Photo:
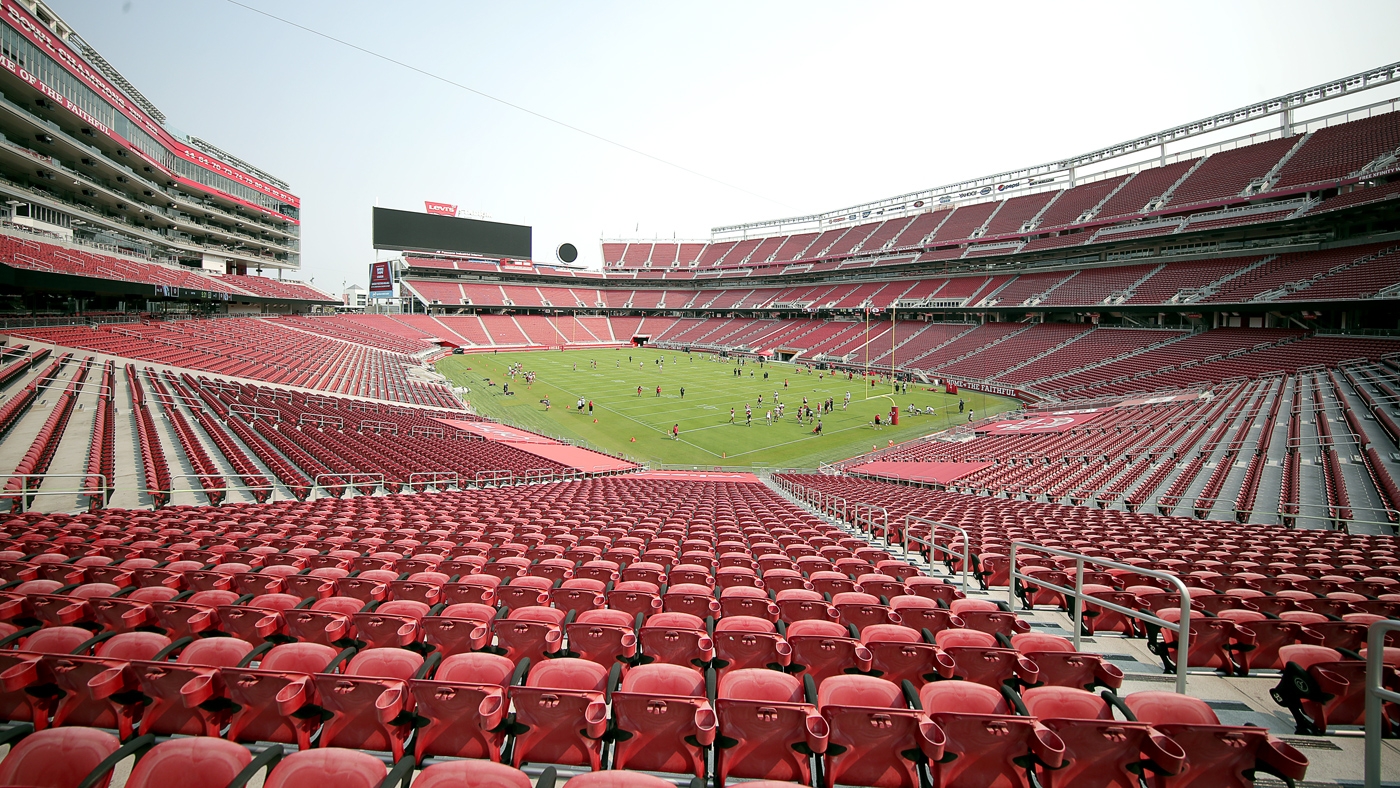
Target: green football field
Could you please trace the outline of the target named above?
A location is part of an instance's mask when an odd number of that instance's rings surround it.
[[[453,384],[470,388],[466,398],[477,413],[503,422],[558,437],[581,438],[596,447],[645,462],[710,466],[810,467],[949,428],[968,421],[968,413],[958,414],[958,398],[911,383],[906,394],[891,394],[890,385],[802,370],[790,363],[745,363],[735,377],[736,362],[708,354],[626,348],[592,350],[508,352],[448,356],[436,366]],[[960,396],[977,418],[1018,408],[1016,400],[964,390]],[[805,396],[815,412],[820,401],[834,397],[835,411],[821,415],[822,435],[813,435],[811,423],[797,424],[796,413]],[[871,424],[877,412],[884,421],[895,403],[901,410],[900,425],[876,430]],[[517,362],[537,376],[532,388],[522,378],[506,378],[507,367]],[[764,420],[776,394],[786,406],[785,418],[771,425]],[[909,404],[939,409],[935,415],[908,416]],[[580,396],[595,403],[592,415],[575,407]],[[745,403],[753,408],[752,426],[745,426]],[[671,440],[670,429],[679,424],[680,440]],[[849,408],[841,409],[847,391],[852,395]],[[502,393],[502,383],[510,383],[511,396]],[[540,401],[549,398],[549,411]]]

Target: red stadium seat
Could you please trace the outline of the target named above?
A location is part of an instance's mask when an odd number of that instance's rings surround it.
[[[983,685],[966,682],[937,682],[924,685],[918,696],[920,706],[945,734],[945,756],[930,763],[933,785],[954,788],[985,786],[992,788],[1029,788],[1037,768],[1060,769],[1065,758],[1065,744],[1055,733],[1031,717],[1016,714],[1001,691]]]
[[[1252,726],[1223,726],[1205,701],[1173,692],[1134,692],[1124,697],[1124,703],[1138,722],[1147,723],[1176,742],[1189,756],[1180,774],[1163,777],[1162,784],[1168,788],[1219,786],[1226,788],[1250,788],[1253,784],[1252,774],[1263,772],[1291,781],[1304,780],[1309,760],[1294,747],[1270,735],[1266,729]]]
[[[512,753],[512,765],[518,767],[524,762],[586,766],[595,770],[601,768],[602,739],[607,727],[607,695],[609,691],[609,671],[596,663],[574,658],[561,658],[542,662],[531,667],[525,686],[511,689],[517,724],[523,730],[515,735]]]
[[[829,729],[825,720],[805,697],[801,681],[787,674],[763,669],[742,669],[728,672],[720,678],[716,706],[720,735],[717,741],[717,785],[724,786],[729,776],[811,784],[812,758],[825,752]]]
[[[880,788],[917,788],[925,783],[920,768],[925,761],[939,761],[944,755],[945,737],[943,731],[922,712],[909,709],[900,686],[880,678],[850,675],[833,677],[823,681],[817,689],[817,707],[829,729],[824,759],[823,786],[834,788],[837,784],[869,786]]]
[[[477,653],[450,655],[440,663],[432,679],[413,679],[408,683],[416,704],[415,713],[427,721],[417,732],[414,755],[421,762],[430,756],[439,756],[499,760],[506,733],[504,723],[509,707],[506,691],[527,666],[522,663],[519,669],[505,657],[493,654]]]
[[[303,750],[286,756],[272,770],[264,784],[264,788],[379,788],[388,772],[384,764],[375,757],[356,750],[337,747],[325,747],[317,749]]]
[[[715,713],[707,697],[705,677],[694,668],[659,663],[635,667],[623,678],[620,688],[612,694],[612,714],[614,722],[614,744],[612,765],[617,768],[704,776],[706,761],[705,751],[715,740],[717,723]]]

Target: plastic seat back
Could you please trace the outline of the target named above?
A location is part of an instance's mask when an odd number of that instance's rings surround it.
[[[218,736],[232,711],[219,669],[236,666],[254,647],[251,643],[234,638],[208,638],[190,644],[183,649],[175,662],[131,662],[142,693],[150,698],[141,717],[139,732],[166,735]]]
[[[934,785],[961,786],[996,786],[1000,788],[1027,788],[1038,763],[1057,770],[1063,762],[1066,747],[1058,736],[1033,718],[1014,714],[1002,692],[984,685],[956,680],[926,684],[919,693],[921,707],[945,735],[945,756],[930,764]]]
[[[370,648],[356,654],[347,666],[345,675],[318,674],[314,676],[317,703],[332,715],[322,725],[321,738],[322,746],[387,751],[397,760],[402,757],[405,743],[414,729],[413,702],[406,683],[423,664],[423,657],[414,651],[396,648]]]
[[[337,656],[335,648],[319,643],[293,643],[275,646],[264,655],[257,668],[224,667],[220,669],[222,681],[230,700],[238,707],[230,719],[226,739],[237,742],[265,741],[296,745],[300,750],[309,747],[310,737],[322,725],[319,714],[295,714],[315,699],[312,675],[326,669]]]
[[[923,712],[908,709],[900,686],[883,679],[867,676],[848,675],[833,677],[821,683],[817,692],[817,708],[828,724],[829,733],[825,759],[825,783],[870,786],[881,788],[916,788],[922,784],[919,766],[925,759],[936,761],[943,756],[944,734]]]
[[[906,680],[910,681],[916,686],[942,678],[949,678],[953,675],[954,663],[936,644],[927,642],[919,631],[902,625],[889,624],[868,626],[862,633],[861,640],[871,657],[870,670],[873,675],[898,684]]]
[[[620,689],[612,694],[612,712],[615,740],[612,765],[617,768],[703,776],[705,767],[704,747],[713,743],[717,724],[715,713],[707,698],[705,679],[698,670],[690,667],[659,663],[635,667],[624,677]]]
[[[737,669],[720,676],[716,706],[720,736],[717,740],[717,782],[722,785],[728,777],[774,780],[811,784],[811,756],[825,752],[829,726],[813,704],[806,702],[801,681],[791,675],[766,669]]]
[[[525,729],[516,735],[512,753],[513,765],[530,761],[600,768],[603,735],[607,727],[606,698],[609,670],[589,660],[562,658],[542,662],[532,667],[525,686],[511,689],[511,695],[516,711],[516,722]]]
[[[787,640],[791,648],[790,672],[804,676],[811,676],[819,683],[829,677],[849,673],[870,671],[872,658],[868,649],[852,636],[849,629],[831,621],[805,620],[792,623],[787,629]]]
[[[658,613],[647,619],[639,630],[640,658],[643,663],[657,662],[698,667],[706,667],[714,658],[713,639],[707,634],[704,621],[694,615],[683,613]]]
[[[781,669],[790,663],[791,648],[786,639],[777,634],[773,622],[766,619],[748,616],[733,616],[719,619],[716,623],[713,638],[715,650],[714,666],[721,672],[751,668]]]
[[[507,690],[516,666],[503,656],[484,653],[469,653],[448,656],[440,664],[433,679],[411,679],[409,684],[415,703],[415,714],[427,721],[417,732],[414,755],[421,761],[428,756],[439,756],[499,760],[506,733],[503,725],[508,709]]]

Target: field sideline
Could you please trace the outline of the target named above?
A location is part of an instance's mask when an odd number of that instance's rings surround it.
[[[648,462],[714,466],[814,467],[820,462],[846,458],[878,447],[932,433],[967,421],[967,413],[958,414],[958,398],[910,384],[907,394],[892,395],[888,382],[872,387],[862,380],[804,371],[789,363],[746,363],[736,378],[734,360],[700,353],[625,348],[613,349],[485,353],[448,356],[436,366],[453,384],[470,388],[466,398],[476,413],[524,428],[568,438],[580,438],[600,448]],[[1020,407],[1016,400],[964,390],[961,397],[978,418]],[[813,435],[810,424],[798,425],[794,416],[805,395],[813,409],[826,397],[836,400],[835,411],[822,415],[823,434]],[[876,430],[870,425],[877,412],[884,421],[893,403],[901,409],[900,425]],[[775,391],[786,406],[785,419],[770,426],[764,422]],[[510,381],[505,374],[512,362],[538,374],[532,388],[527,387],[522,376]],[[920,408],[937,407],[938,415],[909,416],[905,410],[911,403]],[[575,408],[580,395],[595,402],[592,416]],[[753,425],[745,427],[744,403],[753,407]],[[672,425],[680,425],[680,440],[670,439]],[[852,401],[845,412],[840,406],[848,390]],[[502,395],[502,383],[510,383],[511,396]],[[735,424],[729,424],[729,408],[735,408]],[[548,396],[552,405],[547,413],[541,401]]]

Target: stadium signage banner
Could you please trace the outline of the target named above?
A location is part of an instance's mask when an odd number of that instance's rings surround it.
[[[370,297],[391,297],[393,293],[393,280],[391,267],[389,262],[385,261],[371,264],[368,290]]]
[[[52,35],[44,25],[36,20],[15,0],[0,0],[0,5],[7,23],[86,86],[156,139],[168,150],[196,164],[291,205],[299,205],[299,199],[252,176],[227,166],[178,142],[162,127],[129,101],[121,91],[91,69],[81,57]],[[46,85],[34,74],[7,57],[0,57],[0,65],[63,106],[95,129],[116,140],[168,175],[179,177],[143,153],[139,147],[117,134],[108,126],[98,121],[51,86]],[[267,210],[229,195],[243,204]]]
[[[458,213],[458,206],[451,204],[429,201],[425,201],[425,212],[431,214],[456,217]]]
[[[1084,409],[1069,411],[1058,411],[1034,415],[1024,419],[996,422],[977,430],[993,436],[1003,436],[1027,434],[1061,433],[1090,422],[1107,411],[1100,409]]]

